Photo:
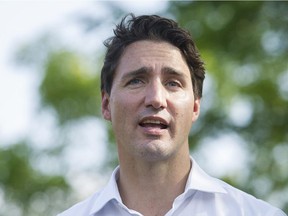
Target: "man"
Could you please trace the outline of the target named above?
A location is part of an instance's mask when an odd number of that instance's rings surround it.
[[[169,215],[234,216],[285,216],[282,211],[227,184],[204,173],[189,155],[188,137],[190,129],[199,116],[200,110],[200,100],[202,96],[202,86],[205,74],[204,68],[198,52],[188,32],[179,27],[175,21],[157,16],[142,16],[136,17],[132,14],[123,19],[114,31],[115,36],[106,41],[107,51],[103,68],[101,72],[102,112],[104,119],[110,121],[115,134],[120,166],[114,171],[110,180],[105,188],[59,215],[62,216],[100,216],[134,215],[157,216]]]

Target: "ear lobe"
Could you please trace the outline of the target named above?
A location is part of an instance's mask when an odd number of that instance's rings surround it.
[[[102,115],[105,120],[111,121],[111,117],[110,104],[110,98],[107,92],[102,91],[101,93],[102,95],[102,102],[101,106],[102,110]]]
[[[193,112],[193,117],[192,122],[195,122],[198,118],[200,114],[200,99],[198,98],[199,99],[195,99],[194,103]]]

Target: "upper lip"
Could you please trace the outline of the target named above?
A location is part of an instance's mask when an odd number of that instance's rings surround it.
[[[148,116],[141,118],[139,122],[139,125],[147,123],[158,124],[164,125],[166,127],[170,126],[169,125],[168,120],[167,122],[164,118],[157,116]]]

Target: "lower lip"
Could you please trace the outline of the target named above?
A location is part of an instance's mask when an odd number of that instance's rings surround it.
[[[163,133],[168,129],[164,129],[152,127],[143,127],[139,126],[144,133],[145,134],[154,136],[158,136],[163,135]]]

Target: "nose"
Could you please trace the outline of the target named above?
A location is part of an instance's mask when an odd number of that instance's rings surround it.
[[[146,90],[145,101],[145,106],[148,107],[152,107],[155,109],[162,109],[167,107],[167,93],[165,88],[162,84],[161,81],[156,81],[147,86]]]

